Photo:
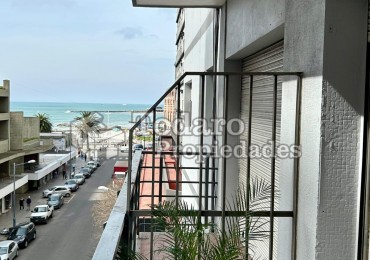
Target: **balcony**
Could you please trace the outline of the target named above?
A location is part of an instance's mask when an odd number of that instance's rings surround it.
[[[178,43],[177,46],[177,53],[176,57],[175,66],[177,67],[179,63],[180,63],[184,56],[184,38],[181,38]]]
[[[264,174],[270,176],[264,180],[254,180],[251,158],[232,158],[218,154],[220,147],[226,147],[232,138],[223,127],[220,136],[216,126],[205,123],[223,119],[231,119],[230,114],[234,107],[231,91],[240,88],[240,82],[247,79],[250,87],[249,95],[251,101],[255,84],[272,82],[274,100],[270,115],[274,122],[270,131],[275,142],[278,107],[277,97],[279,88],[286,86],[282,82],[286,82],[289,87],[297,87],[295,119],[293,129],[295,146],[299,144],[301,92],[301,73],[291,72],[247,72],[243,73],[225,72],[186,72],[179,78],[130,130],[129,141],[129,170],[122,189],[112,211],[95,252],[93,259],[125,259],[128,255],[139,254],[146,259],[160,259],[165,253],[162,248],[178,245],[180,239],[172,235],[172,227],[159,226],[161,218],[158,211],[168,220],[171,214],[163,209],[168,205],[172,205],[180,224],[185,222],[186,234],[190,234],[194,231],[201,231],[193,239],[199,239],[195,246],[196,255],[206,254],[209,249],[204,245],[204,241],[215,241],[230,236],[232,230],[237,232],[238,249],[241,257],[252,259],[251,254],[255,252],[259,254],[255,258],[276,259],[277,237],[282,231],[286,237],[282,246],[294,256],[295,251],[296,207],[279,209],[278,205],[289,204],[285,197],[280,198],[278,194],[280,175],[276,171],[277,157],[271,157],[271,166]],[[153,126],[161,120],[156,113],[156,108],[171,94],[176,92],[176,119],[172,124],[172,132],[158,124],[152,134],[151,149],[132,152],[133,143],[139,141],[133,136],[139,125],[150,117],[153,121]],[[190,103],[199,104],[199,115],[200,119],[197,133],[190,131],[191,125],[186,111],[190,111],[186,104],[190,92],[182,82],[191,82],[199,82],[199,100],[191,100]],[[240,189],[241,193],[237,193],[238,187],[228,185],[233,176],[232,168],[237,160],[244,160],[248,166],[245,189]],[[298,183],[298,158],[294,158],[294,167],[291,172],[292,180],[291,186],[281,193],[291,193],[292,201],[296,202]],[[212,93],[221,92],[223,100],[217,100],[215,106],[208,106],[213,100]],[[247,125],[247,140],[251,140],[253,133],[251,116]],[[263,200],[255,201],[261,186],[263,190]],[[248,111],[258,111],[252,102],[248,103]],[[217,118],[217,111],[223,111],[222,118]],[[248,141],[248,151],[252,151],[252,143]],[[188,144],[194,145],[196,149],[186,149]],[[222,82],[218,85],[210,84],[216,81]],[[229,223],[237,223],[236,229]],[[167,242],[160,244],[165,238]]]
[[[5,121],[9,120],[10,116],[9,113],[1,113],[0,111],[0,121]]]
[[[2,87],[0,87],[0,97],[9,97],[9,89],[6,89]]]
[[[9,151],[9,140],[7,139],[0,139],[0,153],[5,153]]]
[[[4,178],[0,178],[0,198],[2,198],[9,194],[13,192],[13,178],[11,177],[8,177]],[[16,174],[15,189],[17,189],[21,187],[26,184],[27,184],[28,180],[28,175],[22,174],[23,175]]]
[[[221,7],[227,1],[225,0],[180,0],[182,1],[176,0],[132,0],[133,6],[136,7],[165,7],[184,8],[188,7],[209,8],[214,8]]]
[[[184,73],[184,68],[183,63],[181,60],[176,67],[175,72],[175,78],[177,79],[181,77],[181,75],[185,74]]]
[[[178,44],[178,43],[181,37],[182,39],[184,35],[185,21],[185,14],[183,9],[180,9],[178,14],[177,21],[177,26],[176,39],[175,43]]]

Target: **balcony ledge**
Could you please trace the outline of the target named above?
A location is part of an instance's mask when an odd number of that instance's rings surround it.
[[[226,0],[132,0],[133,6],[136,7],[162,7],[183,8],[187,8],[191,7],[200,8],[215,8],[220,7],[225,4]]]

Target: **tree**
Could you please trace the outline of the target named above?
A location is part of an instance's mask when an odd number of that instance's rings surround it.
[[[40,132],[44,133],[48,133],[52,132],[52,124],[47,114],[43,113],[37,113],[35,116],[39,118],[40,122]]]
[[[82,111],[79,116],[75,117],[76,122],[76,126],[78,130],[81,137],[86,139],[87,143],[87,149],[89,157],[90,157],[89,141],[89,138],[90,134],[99,132],[101,128],[101,123],[98,119],[93,112],[87,111]]]

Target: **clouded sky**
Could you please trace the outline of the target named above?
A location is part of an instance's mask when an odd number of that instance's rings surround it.
[[[131,103],[152,104],[174,81],[175,40],[176,28],[176,9],[133,8],[131,0],[0,0],[0,79],[11,79],[11,101],[44,101],[110,103]]]

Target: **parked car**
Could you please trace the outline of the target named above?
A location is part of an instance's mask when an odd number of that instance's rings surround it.
[[[98,168],[99,167],[101,166],[101,165],[99,161],[99,159],[94,159],[94,161]]]
[[[79,188],[79,184],[78,186],[77,180],[73,179],[70,179],[68,180],[64,183],[66,187],[67,187],[72,191],[74,192],[78,190]]]
[[[43,191],[43,197],[47,197],[51,195],[52,194],[61,194],[65,197],[67,196],[68,198],[71,194],[71,192],[68,187],[62,186],[55,186],[53,187],[52,187]]]
[[[144,148],[142,144],[135,144],[133,147],[133,149],[134,151],[139,150],[143,150]]]
[[[90,161],[86,164],[88,167],[92,167],[94,171],[98,168],[97,163],[94,161]]]
[[[79,173],[83,174],[86,179],[91,177],[91,173],[89,169],[87,168],[81,168]]]
[[[94,166],[86,164],[83,168],[85,168],[89,169],[91,174],[94,173],[95,169]]]
[[[75,179],[77,181],[78,185],[83,185],[85,182],[85,178],[83,174],[79,173],[77,174],[75,174],[72,179]]]
[[[36,229],[34,223],[30,222],[26,222],[28,223],[23,223],[16,226],[14,228],[10,228],[10,231],[7,238],[8,240],[12,240],[16,242],[19,248],[24,248],[28,247],[29,242],[30,242],[36,239]]]
[[[1,241],[0,244],[0,259],[8,260],[12,260],[16,258],[19,255],[18,250],[18,246],[16,242],[14,241],[9,240],[5,241]]]
[[[61,208],[62,205],[64,205],[64,198],[62,194],[53,194],[49,196],[47,200],[47,203],[49,207],[53,206],[55,210]]]
[[[31,222],[36,223],[44,223],[46,224],[51,217],[52,219],[53,215],[54,208],[53,206],[45,205],[37,205],[32,212],[30,218]]]
[[[129,152],[129,146],[128,145],[126,146],[121,146],[120,150],[122,153],[126,153]]]

